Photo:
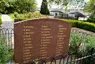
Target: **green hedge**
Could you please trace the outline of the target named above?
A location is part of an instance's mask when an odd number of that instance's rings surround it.
[[[2,24],[1,15],[0,16],[0,24]]]
[[[89,22],[95,23],[95,18],[90,18],[86,21]]]
[[[95,32],[95,23],[86,22],[77,20],[65,20],[70,23],[71,23],[73,27],[76,27],[87,30],[94,32]]]

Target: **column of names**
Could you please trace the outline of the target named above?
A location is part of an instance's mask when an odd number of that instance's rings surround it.
[[[66,27],[65,29],[63,25],[58,25],[59,30],[58,28],[57,39],[57,45],[56,50],[56,54],[58,54],[62,53],[63,49],[64,45],[63,47],[64,41],[64,37],[67,35],[64,35],[64,31],[66,31]]]
[[[40,50],[40,54],[42,58],[46,58],[47,56],[47,52],[48,54],[47,50],[47,46],[50,42],[52,38],[51,33],[51,28],[50,28],[47,26],[43,25],[41,28],[41,41]]]
[[[31,49],[33,48],[32,44],[32,40],[31,35],[33,35],[35,33],[30,30],[34,28],[33,26],[23,26],[23,45],[24,43],[23,48],[23,59],[24,63],[30,62],[31,60]]]

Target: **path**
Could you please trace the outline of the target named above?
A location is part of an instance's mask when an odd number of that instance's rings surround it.
[[[2,32],[0,33],[5,35],[6,41],[7,44],[10,49],[11,47],[14,48],[14,34],[11,34],[15,31],[11,30],[14,28],[14,21],[6,14],[2,14],[1,19],[2,21],[1,28],[5,28],[1,31],[5,31],[4,32],[4,33]],[[11,46],[11,44],[12,44],[12,45]]]
[[[4,14],[1,16],[2,22],[1,27],[4,28],[9,28],[9,29],[14,27],[14,23],[12,19],[6,14]]]

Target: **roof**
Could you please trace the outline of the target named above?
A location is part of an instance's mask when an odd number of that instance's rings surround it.
[[[58,10],[52,10],[49,12],[61,12],[64,13],[62,11]]]
[[[81,17],[87,17],[85,15],[79,12],[72,12],[68,14],[74,14]]]
[[[61,11],[62,10],[58,10],[56,9],[57,10],[54,9],[49,12],[58,12],[63,14],[67,14]]]

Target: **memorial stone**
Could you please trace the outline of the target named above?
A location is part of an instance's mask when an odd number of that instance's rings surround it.
[[[18,22],[14,24],[14,37],[15,35],[14,39],[15,53],[14,51],[15,55],[15,62],[18,63],[22,64],[23,63],[27,63],[31,62],[36,59],[44,59],[48,57],[53,57],[59,54],[63,54],[63,55],[67,53],[68,53],[69,47],[69,40],[70,36],[71,26],[70,24],[66,22],[61,20],[55,19],[43,18],[45,19],[37,19],[24,21]]]

